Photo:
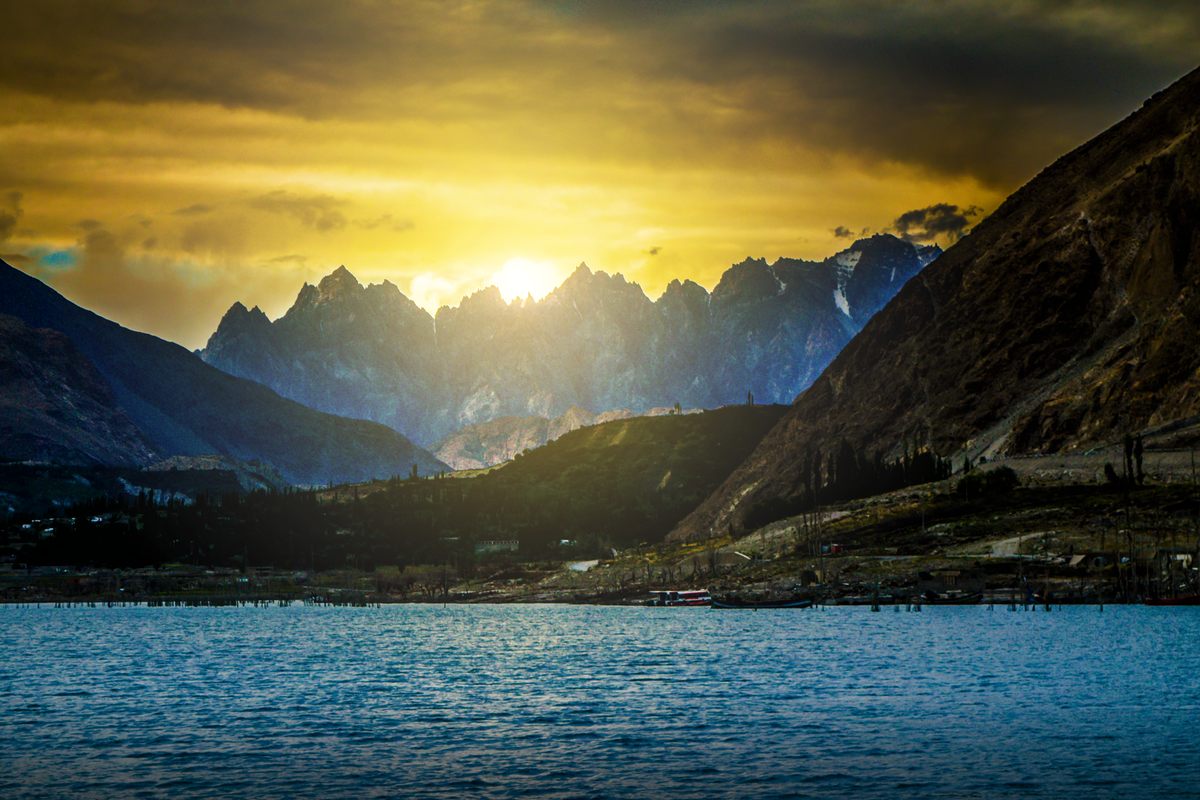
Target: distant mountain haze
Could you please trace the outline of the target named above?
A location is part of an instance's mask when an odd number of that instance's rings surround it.
[[[752,504],[803,491],[801,463],[813,452],[828,454],[844,438],[858,450],[896,456],[907,448],[931,449],[940,456],[955,458],[1068,451],[1118,440],[1127,433],[1194,422],[1200,408],[1200,76],[1199,69],[1148,100],[1139,111],[1047,167],[908,284],[855,337],[725,484],[672,532],[675,539],[699,539],[741,527]]]
[[[246,462],[265,461],[292,484],[315,485],[409,474],[414,463],[422,475],[446,470],[446,466],[393,430],[377,423],[316,412],[257,383],[219,371],[176,344],[129,330],[73,304],[37,280],[0,261],[0,312],[23,321],[25,327],[8,322],[5,328],[0,404],[20,408],[23,415],[14,433],[5,433],[5,459],[44,458],[56,463],[144,464],[163,456],[229,455]],[[32,442],[28,434],[35,426],[45,442]],[[34,370],[25,369],[32,352],[37,358]],[[52,393],[42,389],[49,383],[56,384]]]
[[[200,353],[203,360],[229,373],[261,382],[287,397],[328,413],[379,421],[426,445],[463,429],[508,417],[554,420],[576,408],[594,416],[621,409],[639,415],[661,407],[710,408],[747,401],[749,393],[760,403],[791,403],[889,297],[942,251],[882,234],[861,240],[824,262],[748,260],[729,268],[711,294],[693,281],[672,281],[658,301],[651,302],[635,282],[581,265],[560,286],[540,301],[518,300],[505,304],[497,287],[488,287],[430,316],[388,282],[362,287],[343,265],[314,286],[305,284],[289,312],[272,323],[259,309],[234,304]]]

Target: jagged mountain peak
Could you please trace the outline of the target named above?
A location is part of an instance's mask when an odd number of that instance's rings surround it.
[[[457,307],[445,305],[440,307],[435,316],[436,324],[439,330],[448,325],[453,325],[455,320],[476,316],[495,318],[506,311],[510,306],[505,303],[498,287],[492,284],[463,297]]]
[[[343,264],[319,282],[318,287],[321,302],[333,302],[348,297],[355,296],[363,291],[363,287]]]
[[[763,258],[748,258],[739,263],[732,265],[723,275],[711,295],[712,305],[717,308],[725,308],[746,303],[759,301],[779,294],[784,287]]]
[[[943,253],[943,249],[936,243],[927,245],[917,244],[913,243],[917,254],[923,268],[934,261]]]
[[[221,319],[216,330],[210,337],[208,343],[210,347],[224,340],[234,340],[247,336],[270,336],[271,322],[264,312],[256,304],[250,311],[240,302],[235,301]]]
[[[698,297],[704,297],[706,302],[709,294],[703,286],[689,279],[682,281],[674,278],[666,287],[656,304],[671,298],[681,298],[692,299]]]
[[[530,297],[505,303],[496,285],[483,288],[462,299],[457,307],[442,306],[433,318],[373,299],[387,296],[410,310],[416,307],[390,284],[368,287],[361,299],[337,303],[321,299],[337,290],[358,298],[357,280],[341,267],[315,287],[306,285],[285,317],[253,336],[232,336],[233,330],[219,330],[201,356],[236,374],[258,379],[287,396],[325,411],[382,421],[420,442],[433,442],[466,425],[509,415],[556,417],[574,405],[598,414],[618,407],[641,411],[661,406],[713,407],[743,401],[750,390],[762,402],[788,402],[812,381],[857,330],[867,313],[852,318],[840,313],[833,302],[834,279],[828,263],[754,257],[729,267],[712,294],[693,280],[673,280],[653,303],[637,282],[580,263],[571,275],[539,302]],[[851,282],[846,289],[852,308],[863,286],[887,294],[890,274],[876,269],[870,281]]]

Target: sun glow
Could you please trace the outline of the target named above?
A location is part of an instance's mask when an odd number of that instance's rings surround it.
[[[510,303],[516,299],[531,296],[538,301],[555,288],[561,280],[556,265],[548,261],[536,262],[530,259],[517,256],[506,261],[501,270],[493,274],[491,282],[496,285],[505,301]]]

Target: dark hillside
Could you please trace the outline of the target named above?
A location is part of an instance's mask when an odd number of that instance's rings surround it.
[[[237,378],[204,363],[198,356],[173,343],[129,330],[73,304],[37,280],[0,261],[0,314],[10,314],[37,328],[48,328],[64,334],[104,377],[117,404],[159,451],[171,455],[229,454],[245,461],[260,459],[276,466],[290,483],[302,485],[367,479],[408,473],[415,462],[423,475],[441,471],[445,466],[394,431],[378,423],[337,417],[311,410],[247,379]]]

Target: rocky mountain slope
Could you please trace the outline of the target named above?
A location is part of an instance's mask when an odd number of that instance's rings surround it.
[[[234,304],[199,355],[228,373],[256,380],[295,400],[327,412],[381,421],[421,443],[431,443],[463,428],[508,416],[554,419],[577,407],[595,415],[622,408],[640,414],[656,407],[711,407],[744,402],[750,391],[760,403],[789,402],[812,381],[871,315],[941,250],[917,247],[887,234],[862,240],[823,262],[747,260],[729,269],[711,294],[695,283],[675,281],[652,303],[637,284],[582,266],[543,300],[504,302],[495,286],[484,289],[431,317],[387,282],[364,287],[342,266],[313,286],[305,284],[290,311],[273,323],[258,309]]]
[[[168,455],[228,454],[245,461],[262,460],[274,466],[292,484],[310,485],[408,474],[415,463],[422,474],[436,473],[447,467],[391,429],[378,423],[323,414],[283,398],[266,387],[215,369],[179,346],[145,334],[136,333],[74,305],[37,280],[0,261],[0,314],[9,314],[36,328],[47,328],[61,333],[94,365],[114,400],[157,453]],[[75,418],[60,445],[70,448],[79,429],[90,424],[83,416]],[[69,398],[80,392],[97,394],[85,384],[70,382],[61,395]]]
[[[1056,452],[1090,447],[1141,429],[1182,423],[1200,412],[1200,70],[1148,100],[1139,111],[1045,169],[914,280],[865,326],[731,478],[671,535],[690,540],[741,526],[752,504],[802,489],[801,461],[808,452],[828,452],[843,438],[864,450],[898,454],[907,444],[953,457]]]
[[[0,315],[0,461],[139,466],[147,464],[160,457],[152,443],[141,433],[115,401],[113,393],[93,364],[74,346],[68,337],[54,330],[32,327],[14,316]]]

